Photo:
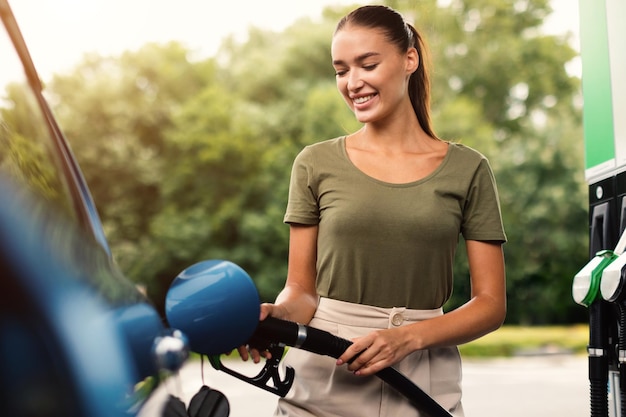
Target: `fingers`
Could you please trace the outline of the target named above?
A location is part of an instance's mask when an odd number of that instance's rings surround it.
[[[352,364],[367,350],[367,347],[361,348],[354,342],[337,360],[337,365],[341,365],[345,363]]]
[[[269,351],[259,351],[258,349],[252,348],[248,345],[244,345],[237,347],[237,351],[243,361],[247,361],[251,358],[254,363],[259,363],[262,358],[270,359],[272,355]],[[266,319],[267,317],[272,316],[277,313],[277,308],[274,304],[268,303],[262,303],[260,307],[260,313],[259,320],[261,321]]]
[[[261,353],[256,349],[251,349],[250,352],[252,359],[254,363],[259,363],[261,359]]]
[[[271,315],[274,305],[272,304],[266,303],[262,303],[260,309],[260,315],[259,319],[260,321],[264,320]]]
[[[243,361],[247,361],[251,358],[254,363],[259,363],[262,358],[271,359],[272,355],[268,350],[260,351],[258,349],[252,348],[248,345],[243,345],[238,347],[237,346],[237,351]],[[261,304],[259,321],[261,321],[272,315],[272,314],[276,309],[274,304],[266,303]]]
[[[261,321],[271,316],[277,318],[282,319],[286,319],[286,312],[283,306],[270,303],[262,303],[260,307],[260,317],[259,317]]]
[[[377,352],[373,346],[372,341],[368,340],[371,338],[357,338],[353,340],[353,344],[337,359],[337,365],[348,364],[348,369],[355,373],[361,370],[368,365],[372,359],[376,356]]]
[[[348,364],[348,370],[352,371],[356,375],[368,375],[373,373],[371,369],[376,363],[377,352],[371,346],[363,350],[356,355]]]
[[[243,361],[248,361],[249,357],[249,355],[248,350],[246,346],[239,346],[237,349],[238,352],[240,356]]]
[[[371,375],[389,366],[391,366],[398,360],[397,347],[392,347],[377,331],[360,338],[353,339],[353,343],[337,360],[337,365],[347,364],[347,369],[355,374],[364,376]]]
[[[243,361],[247,361],[251,358],[254,363],[259,363],[262,358],[270,359],[272,354],[268,351],[260,351],[256,349],[251,349],[248,345],[238,346],[237,350],[240,356]]]

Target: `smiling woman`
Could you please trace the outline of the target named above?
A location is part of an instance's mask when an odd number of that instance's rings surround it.
[[[430,121],[430,88],[426,47],[420,33],[396,11],[385,6],[361,6],[339,20],[332,38],[331,52],[338,90],[363,127],[351,134],[308,145],[297,155],[292,168],[289,195],[284,221],[290,225],[288,272],[285,286],[274,302],[261,305],[261,319],[272,317],[311,325],[352,342],[335,361],[292,348],[283,363],[295,369],[297,377],[289,394],[278,403],[275,416],[415,416],[420,415],[409,401],[386,389],[374,375],[391,365],[402,372],[456,417],[464,416],[461,400],[461,364],[457,344],[473,340],[500,327],[506,311],[503,248],[505,239],[494,178],[486,158],[471,148],[437,138]],[[452,265],[460,235],[464,236],[470,266],[472,293],[471,300],[456,310],[444,313],[442,309],[452,290]],[[258,350],[240,347],[241,357],[259,359]]]

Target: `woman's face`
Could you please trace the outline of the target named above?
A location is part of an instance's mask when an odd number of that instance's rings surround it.
[[[416,49],[410,48],[406,53],[401,53],[396,45],[389,42],[381,30],[351,25],[347,25],[334,35],[331,47],[332,62],[336,72],[337,87],[359,122],[366,123],[379,121],[388,117],[396,111],[402,103],[410,105],[408,94],[408,85],[410,74],[417,69],[418,59]]]

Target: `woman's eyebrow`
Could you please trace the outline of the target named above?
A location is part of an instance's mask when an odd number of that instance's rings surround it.
[[[380,53],[376,52],[367,52],[356,57],[356,62],[361,62],[370,57],[380,55]],[[333,65],[345,65],[345,62],[342,60],[333,60]]]

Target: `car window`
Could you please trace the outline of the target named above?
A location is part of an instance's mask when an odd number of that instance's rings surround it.
[[[0,28],[0,54],[2,58],[0,69],[0,177],[8,178],[19,186],[27,188],[48,202],[48,206],[63,213],[74,222],[79,221],[72,205],[72,198],[62,173],[60,161],[51,147],[53,143],[42,113],[31,90],[28,85],[18,56],[5,30]]]
[[[83,187],[72,184],[71,175],[80,175],[79,168],[70,160],[61,160],[70,157],[59,148],[63,146],[51,131],[50,123],[45,119],[46,115],[27,81],[21,61],[4,27],[0,25],[0,56],[2,60],[0,66],[0,184],[9,181],[11,188],[29,193],[30,211],[46,226],[41,228],[47,239],[53,239],[59,255],[78,272],[78,276],[87,281],[113,305],[125,305],[145,301],[145,297],[114,267],[95,207],[91,205],[86,183]],[[11,204],[7,197],[0,194],[0,204]]]

